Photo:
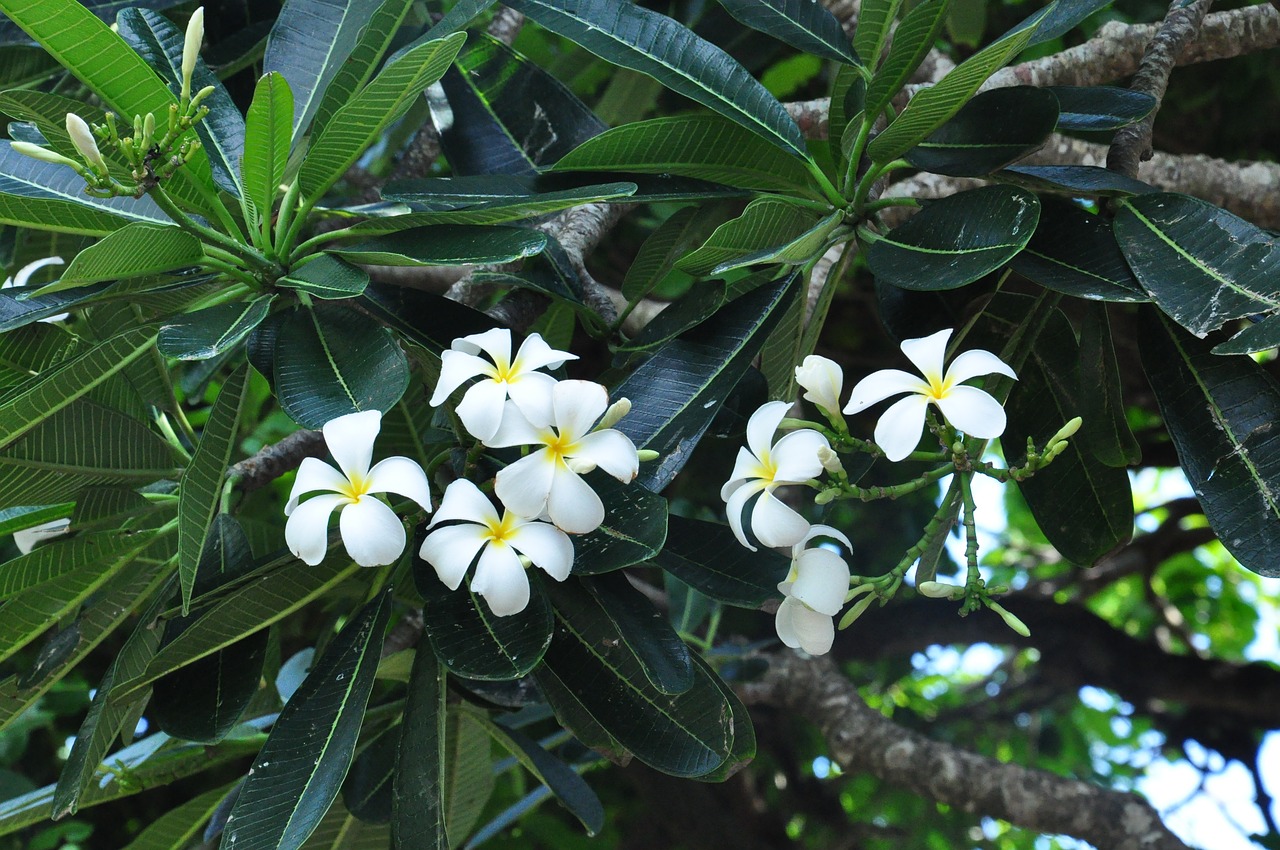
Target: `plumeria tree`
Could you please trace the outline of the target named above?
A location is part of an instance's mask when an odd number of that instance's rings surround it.
[[[1244,658],[1258,630],[1259,577],[1280,575],[1273,350],[1280,341],[1280,214],[1243,189],[1228,210],[1139,170],[1174,63],[1254,51],[1280,42],[1280,14],[1261,5],[1206,18],[1209,0],[1174,3],[1161,26],[1102,33],[1107,69],[1084,72],[1104,1],[1065,0],[973,21],[984,6],[960,0],[738,0],[672,6],[599,0],[365,0],[195,7],[191,3],[3,0],[0,207],[11,277],[0,297],[0,531],[14,540],[0,567],[0,741],[19,741],[0,830],[22,845],[181,848],[447,848],[532,840],[563,847],[539,801],[555,796],[580,835],[628,845],[614,813],[648,846],[779,846],[848,830],[854,846],[1040,846],[1059,832],[1104,847],[1187,847],[1133,789],[1132,751],[1203,745],[1252,764],[1269,841],[1277,839],[1257,758],[1280,673]],[[911,658],[933,646],[988,643],[1000,661],[980,690]],[[1128,467],[1180,468],[1196,497],[1136,507]],[[1140,719],[1109,738],[1076,715],[1086,684]],[[68,724],[65,746],[33,771],[23,750],[35,730]],[[829,811],[787,787],[843,781]],[[1107,166],[1078,160],[1097,143],[1109,144]],[[1198,42],[1223,30],[1235,48]],[[627,781],[650,809],[637,818]]]

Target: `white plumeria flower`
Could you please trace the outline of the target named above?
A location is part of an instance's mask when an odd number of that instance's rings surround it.
[[[787,402],[778,401],[765,404],[752,415],[747,426],[747,447],[740,448],[730,480],[722,487],[721,498],[727,502],[726,510],[729,523],[737,539],[750,550],[757,551],[748,541],[744,532],[742,518],[746,503],[754,493],[761,493],[752,511],[750,526],[757,539],[767,547],[791,546],[802,540],[809,529],[809,522],[775,497],[772,492],[779,486],[804,483],[821,474],[823,469],[818,450],[831,447],[826,438],[812,429],[797,430],[784,436],[774,444],[771,438],[790,407]]]
[[[54,520],[14,532],[14,542],[20,553],[24,555],[29,554],[38,543],[66,534],[69,528],[70,518],[63,518]]]
[[[947,342],[953,331],[948,328],[925,338],[906,340],[900,346],[924,378],[896,369],[878,370],[857,383],[844,410],[846,414],[855,413],[881,400],[905,393],[909,395],[890,406],[876,423],[874,439],[890,461],[901,461],[916,448],[925,425],[927,405],[936,405],[949,424],[969,436],[987,439],[999,437],[1006,427],[1006,416],[1001,404],[986,392],[962,383],[982,375],[997,373],[1016,379],[1014,370],[989,351],[975,349],[960,353],[943,372]]]
[[[0,289],[7,289],[15,287],[26,287],[34,274],[41,269],[53,265],[64,265],[63,259],[59,255],[34,261],[20,268],[12,278],[8,278],[0,285]],[[70,313],[62,313],[39,320],[48,323],[53,323],[61,321],[69,317]]]
[[[615,429],[591,430],[609,405],[605,387],[589,381],[569,380],[556,383],[552,389],[550,422],[540,425],[532,422],[510,401],[498,432],[486,443],[493,447],[536,445],[541,447],[497,473],[494,490],[504,505],[518,515],[530,517],[548,516],[557,527],[569,533],[587,533],[599,527],[605,517],[602,500],[580,476],[598,467],[626,484],[638,474],[638,451],[630,439]]]
[[[462,520],[460,524],[441,527],[427,535],[418,555],[431,564],[442,582],[452,590],[456,590],[478,552],[480,557],[470,587],[473,592],[484,597],[495,616],[507,616],[524,610],[530,599],[530,585],[521,558],[521,554],[557,581],[562,581],[569,575],[574,555],[571,541],[563,531],[548,523],[519,516],[506,509],[500,517],[492,504],[471,481],[460,479],[449,485],[428,528],[450,520]]]
[[[305,458],[301,465],[284,512],[288,518],[284,534],[290,550],[308,565],[318,565],[324,558],[328,547],[327,532],[329,517],[335,509],[340,510],[340,534],[348,554],[360,566],[378,566],[393,563],[405,549],[406,535],[402,522],[389,506],[372,495],[378,493],[394,493],[413,499],[426,511],[432,510],[428,483],[424,470],[413,460],[398,456],[384,459],[370,468],[374,441],[380,430],[381,412],[373,410],[343,415],[324,424],[323,437],[340,469],[316,458]],[[299,504],[300,496],[315,491],[327,491]]]
[[[831,416],[838,418],[840,414],[840,396],[842,392],[843,374],[841,366],[828,358],[818,355],[807,355],[801,365],[795,368],[795,378],[800,387],[805,390],[803,397]]]
[[[805,548],[806,544],[816,536],[832,537],[851,549],[850,541],[839,530],[823,525],[815,525],[804,538],[793,547],[791,568],[787,579],[777,586],[785,597],[777,612],[775,624],[778,636],[789,647],[802,649],[811,655],[821,655],[830,651],[834,638],[834,617],[842,608],[849,588],[850,570],[844,559],[836,552],[824,546]]]
[[[468,388],[456,410],[466,429],[475,437],[488,445],[500,428],[508,398],[528,420],[538,426],[546,425],[551,419],[551,392],[556,380],[550,375],[536,370],[559,368],[566,360],[577,359],[576,355],[553,349],[536,332],[526,338],[513,359],[511,355],[511,332],[506,329],[494,329],[486,332],[455,339],[450,350],[443,353],[441,375],[430,401],[431,406],[439,406],[460,386],[473,377],[484,378]],[[479,356],[482,352],[488,355],[488,360]]]

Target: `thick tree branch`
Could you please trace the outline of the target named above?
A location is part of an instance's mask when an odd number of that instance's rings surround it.
[[[233,465],[228,472],[228,478],[237,480],[237,487],[246,492],[261,488],[286,472],[298,467],[305,457],[323,457],[327,451],[322,432],[317,430],[300,430],[289,435],[277,443],[265,447],[252,456]]]
[[[896,724],[865,704],[851,681],[828,658],[802,658],[789,651],[769,655],[769,670],[761,681],[744,686],[743,695],[748,702],[772,705],[797,713],[821,728],[833,758],[845,771],[861,771],[934,800],[972,812],[980,812],[1038,832],[1070,835],[1111,850],[1186,850],[1186,845],[1169,832],[1149,805],[1134,795],[1108,790],[1046,772],[1001,762],[931,739]]]

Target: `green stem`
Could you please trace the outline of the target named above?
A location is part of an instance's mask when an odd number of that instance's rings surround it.
[[[277,248],[281,256],[291,261],[296,252],[288,248],[297,241],[299,234],[315,204],[314,200],[307,199],[302,202],[294,213],[286,228],[284,237],[277,240]]]
[[[232,237],[241,242],[246,240],[245,233],[215,191],[193,179],[191,183],[195,185],[202,198],[204,198],[224,228]]]
[[[919,491],[956,471],[954,465],[944,465],[928,471],[916,479],[901,484],[866,488],[847,483],[840,483],[839,498],[856,498],[864,502],[883,499],[894,499]]]
[[[875,116],[864,115],[848,161],[842,182],[841,189],[847,192],[849,186],[854,182],[860,162],[866,147],[875,120]]]
[[[825,198],[837,209],[842,208],[845,204],[845,199],[822,170],[812,159],[805,157],[804,161],[805,167],[812,177]],[[788,202],[795,202],[799,199],[787,197]]]
[[[245,270],[239,266],[211,256],[206,252],[211,246],[205,245],[206,254],[200,263],[207,268],[219,272],[239,281],[241,285],[257,285],[257,280]]]
[[[184,461],[189,463],[191,459],[191,453],[182,442],[174,430],[168,418],[165,414],[161,413],[156,416],[156,423],[162,435],[165,439]]]
[[[156,186],[149,194],[161,209],[179,226],[193,233],[208,245],[220,247],[241,259],[265,269],[271,268],[271,264],[266,258],[246,244],[199,224],[182,211],[161,186]]]
[[[978,556],[979,546],[977,537],[975,516],[976,502],[972,493],[972,479],[970,474],[964,473],[958,473],[963,501],[963,520],[966,536],[966,548],[967,584],[976,582],[981,580],[978,564]]]
[[[884,175],[893,170],[910,166],[909,162],[899,159],[891,162],[872,167],[862,177],[858,183],[852,203],[852,208],[860,214],[865,212],[864,205],[871,190],[877,181]]]
[[[277,253],[280,257],[288,257],[292,255],[291,247],[285,240],[291,226],[294,216],[294,210],[300,191],[300,182],[296,179],[289,186],[281,203],[277,217],[275,227],[273,244]]]

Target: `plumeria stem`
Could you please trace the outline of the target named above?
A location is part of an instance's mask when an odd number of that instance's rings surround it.
[[[274,247],[279,257],[291,258],[293,254],[292,245],[286,241],[292,227],[298,197],[300,190],[300,181],[295,179],[287,188],[276,218],[273,242]]]
[[[963,501],[963,521],[966,537],[966,569],[965,600],[960,612],[962,616],[980,608],[986,595],[984,581],[979,573],[978,557],[979,547],[975,521],[976,502],[972,494],[971,475],[966,473],[958,473]]]
[[[176,224],[198,236],[204,243],[222,248],[234,256],[265,269],[271,268],[271,263],[262,255],[243,243],[198,223],[179,208],[162,187],[156,186],[149,194],[156,203]]]
[[[955,471],[953,466],[946,465],[927,471],[917,478],[902,484],[864,488],[848,483],[846,478],[844,482],[837,482],[838,492],[834,498],[856,498],[864,502],[883,499],[895,499],[923,489]],[[815,480],[812,485],[829,492],[832,488],[825,488]]]

